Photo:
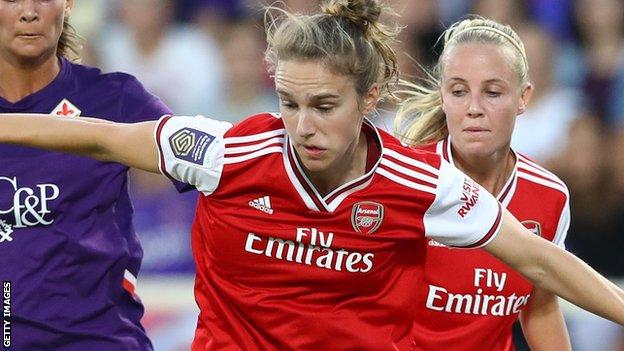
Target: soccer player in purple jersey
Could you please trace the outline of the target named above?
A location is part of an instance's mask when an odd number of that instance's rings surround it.
[[[515,219],[486,190],[433,153],[413,150],[365,120],[396,76],[396,56],[390,46],[396,33],[379,23],[381,7],[376,0],[325,0],[318,15],[293,15],[283,11],[284,19],[268,22],[268,59],[281,100],[280,115],[264,113],[250,117],[235,126],[203,117],[164,116],[159,122],[123,123],[20,114],[0,114],[0,142],[33,146],[86,155],[103,160],[112,160],[149,171],[159,172],[195,186],[201,193],[192,235],[198,271],[195,289],[200,312],[193,350],[398,350],[403,341],[413,341],[414,287],[424,278],[423,240],[429,237],[441,243],[458,247],[482,247],[539,285],[588,310],[624,325],[624,292],[570,254],[530,232]],[[419,346],[410,342],[411,351]]]
[[[10,346],[16,350],[150,350],[152,346],[140,322],[144,307],[133,291],[143,254],[131,221],[133,212],[127,190],[127,167],[120,164],[17,146],[0,145],[0,280],[10,282]],[[0,111],[49,113],[59,116],[98,116],[117,122],[136,122],[156,118],[171,112],[158,98],[148,93],[134,77],[122,73],[103,74],[100,70],[73,63],[79,53],[79,39],[67,21],[72,9],[73,0],[1,0],[0,8]]]

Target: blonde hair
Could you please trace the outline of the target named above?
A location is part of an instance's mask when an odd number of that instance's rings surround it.
[[[526,85],[529,81],[527,60],[524,46],[520,38],[510,26],[501,24],[495,21],[479,17],[475,17],[456,22],[443,33],[444,47],[437,64],[431,72],[423,68],[426,75],[421,84],[414,83],[402,80],[401,84],[404,89],[398,92],[407,97],[400,106],[394,125],[396,135],[404,142],[410,145],[420,145],[438,141],[448,136],[446,117],[442,109],[442,102],[440,94],[440,82],[443,65],[448,54],[453,47],[465,43],[477,43],[492,44],[504,47],[510,47],[517,54],[513,69],[518,75],[522,85]]]
[[[392,94],[392,83],[398,82],[398,67],[396,54],[391,46],[401,28],[383,25],[379,20],[382,10],[390,10],[375,0],[324,0],[321,5],[321,13],[311,15],[293,14],[275,7],[268,7],[265,13],[265,23],[268,46],[265,57],[270,73],[274,73],[279,60],[320,60],[333,72],[351,77],[354,81],[355,90],[362,97],[374,83],[379,84],[381,96]]]
[[[84,39],[79,35],[73,26],[69,23],[67,18],[66,18],[63,25],[63,29],[57,45],[57,55],[62,56],[73,62],[80,62],[82,59],[82,52]]]

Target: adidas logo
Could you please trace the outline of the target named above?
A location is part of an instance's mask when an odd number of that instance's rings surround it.
[[[274,210],[272,209],[270,200],[269,196],[265,196],[249,201],[249,206],[269,214],[273,214]]]

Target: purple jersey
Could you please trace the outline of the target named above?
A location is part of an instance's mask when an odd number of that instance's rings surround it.
[[[132,208],[127,190],[127,167],[116,163],[100,162],[92,159],[22,147],[0,144],[0,281],[10,281],[11,345],[15,350],[152,350],[151,345],[140,322],[144,307],[133,292],[143,253],[131,222]],[[0,111],[4,113],[17,112],[51,113],[63,116],[94,116],[119,122],[135,122],[154,119],[171,112],[158,98],[148,93],[134,77],[121,73],[103,74],[100,70],[71,63],[61,58],[61,70],[58,76],[45,88],[15,103],[0,98]]]

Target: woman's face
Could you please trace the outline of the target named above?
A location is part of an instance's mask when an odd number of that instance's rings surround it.
[[[64,19],[70,16],[73,0],[0,0],[0,54],[3,59],[16,62],[32,61],[36,62],[54,54],[63,28]]]
[[[344,168],[345,162],[351,162],[353,151],[358,143],[364,115],[372,111],[376,102],[376,87],[364,97],[358,97],[352,78],[334,73],[318,61],[310,61],[293,60],[279,62],[276,68],[275,77],[276,90],[279,96],[281,115],[290,139],[303,165],[309,172],[321,174]]]
[[[505,151],[509,146],[517,115],[523,113],[530,96],[532,86],[528,85],[522,89],[519,75],[513,69],[513,65],[518,58],[510,49],[492,44],[474,43],[464,43],[456,46],[448,52],[443,62],[441,87],[442,105],[446,115],[447,125],[454,147],[466,156],[486,157],[500,151]]]

